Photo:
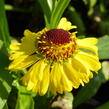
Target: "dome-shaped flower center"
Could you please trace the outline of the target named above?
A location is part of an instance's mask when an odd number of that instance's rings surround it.
[[[48,58],[53,59],[51,60],[55,60],[57,61],[61,59],[66,59],[72,55],[76,49],[76,44],[74,36],[68,32],[62,29],[52,29],[48,31],[44,34],[43,33],[41,37],[40,35],[40,38],[38,42],[38,50],[44,55]]]
[[[62,29],[54,29],[47,31],[45,35],[46,36],[46,40],[47,39],[53,43],[59,45],[67,43],[69,43],[71,40],[70,34],[66,31]]]

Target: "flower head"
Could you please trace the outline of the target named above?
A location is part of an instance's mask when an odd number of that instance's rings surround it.
[[[78,88],[79,86],[89,82],[89,79],[93,77],[93,73],[91,72],[97,72],[101,67],[98,57],[98,53],[96,43],[97,45],[97,39],[95,38],[90,38],[80,39],[76,38],[75,32],[72,33],[68,31],[71,29],[76,28],[76,26],[72,26],[71,23],[66,20],[66,18],[62,18],[57,28],[53,29],[48,29],[46,28],[41,31],[37,33],[31,32],[29,30],[25,30],[24,35],[24,36],[21,41],[21,43],[12,43],[10,47],[11,49],[11,53],[10,60],[13,60],[9,67],[10,70],[21,70],[27,68],[29,68],[28,72],[23,76],[22,80],[25,85],[26,85],[28,90],[32,90],[33,92],[37,92],[41,95],[43,95],[47,92],[48,88],[52,93],[62,93],[66,91],[71,91],[73,87],[74,88]]]

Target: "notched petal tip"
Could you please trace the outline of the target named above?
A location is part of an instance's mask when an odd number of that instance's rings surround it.
[[[29,29],[25,29],[27,30],[24,30],[24,36],[27,36],[32,33],[31,32]]]
[[[61,19],[59,23],[57,28],[66,30],[70,30],[78,27],[74,25],[72,25],[70,21],[66,21],[68,20],[64,17],[62,18]]]

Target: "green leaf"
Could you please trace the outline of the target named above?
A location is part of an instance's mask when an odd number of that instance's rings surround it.
[[[75,98],[74,101],[74,108],[78,106],[88,100],[96,94],[98,90],[102,83],[106,82],[107,80],[104,75],[104,74],[100,72],[100,73],[87,84],[83,87],[82,87],[74,98]]]
[[[109,48],[109,35],[106,35],[100,38],[99,39],[98,46],[99,54],[99,58],[102,59],[109,59],[109,52],[108,54]]]
[[[24,86],[19,85],[17,86],[18,90],[18,98],[17,102],[16,107],[15,109],[34,109],[34,102],[32,96],[32,95],[29,91],[28,92]]]
[[[43,10],[44,14],[45,21],[46,23],[46,27],[49,28],[56,28],[60,20],[60,18],[61,18],[64,11],[68,5],[70,1],[71,0],[38,0]]]
[[[44,13],[45,23],[46,23],[46,27],[49,27],[51,15],[51,8],[52,4],[51,6],[51,0],[38,0],[41,6]]]
[[[109,101],[100,106],[94,109],[109,109]]]
[[[8,27],[6,16],[6,15],[4,7],[4,0],[0,0],[0,40],[2,40],[3,41],[6,48],[8,48],[10,43],[10,37]]]
[[[8,97],[9,94],[11,90],[12,79],[11,75],[7,69],[8,65],[9,65],[9,61],[7,56],[5,56],[7,55],[3,53],[1,49],[0,56],[0,62],[3,64],[0,64],[0,109],[2,109],[6,104]]]
[[[52,11],[53,7],[55,4],[56,0],[47,0],[47,2],[51,11]]]
[[[7,102],[8,96],[11,90],[11,87],[10,87],[11,86],[11,81],[10,81],[11,80],[11,77],[8,72],[2,72],[2,73],[0,73],[0,109],[2,109],[5,106],[6,102]],[[5,73],[3,74],[3,73]],[[4,75],[4,74],[6,74]]]
[[[58,2],[57,2],[55,7],[52,12],[50,24],[50,28],[56,28],[61,18],[63,13],[67,7],[70,2],[70,0],[58,0]]]

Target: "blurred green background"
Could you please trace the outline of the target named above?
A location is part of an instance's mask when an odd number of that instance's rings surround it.
[[[109,109],[109,0],[71,0],[68,6],[64,12],[62,16],[67,18],[72,24],[77,25],[77,29],[78,33],[77,32],[77,37],[81,38],[88,37],[95,37],[99,39],[98,48],[99,46],[99,54],[100,60],[102,64],[102,69],[100,70],[98,75],[95,74],[94,78],[87,84],[83,87],[78,88],[80,89],[74,90],[72,92],[74,97],[72,105],[73,105],[73,109]],[[5,48],[6,45],[8,49],[11,39],[20,41],[21,37],[23,36],[23,32],[25,29],[29,29],[32,31],[36,32],[44,28],[45,26],[44,15],[41,3],[39,1],[41,0],[5,0],[4,3],[0,0],[0,47],[2,52],[0,54],[0,61],[4,63],[3,64],[0,68],[0,82],[0,90],[0,103],[0,109],[40,109],[39,101],[44,101],[43,105],[46,105],[47,100],[46,100],[42,97],[36,96],[38,97],[35,97],[29,93],[30,96],[26,96],[26,95],[22,93],[26,93],[25,89],[18,85],[17,89],[12,83],[13,79],[20,77],[19,74],[13,73],[9,74],[9,73],[6,68],[7,67],[9,63],[7,50],[3,48]],[[64,106],[60,107],[57,105],[58,106],[54,109],[72,109],[70,108],[65,108]],[[27,105],[24,102],[27,98]],[[68,102],[73,99],[69,98]],[[6,36],[5,40],[2,36]],[[42,109],[46,109],[49,107],[45,107]],[[31,103],[28,107],[28,103]],[[34,100],[36,102],[33,102],[33,98]]]

